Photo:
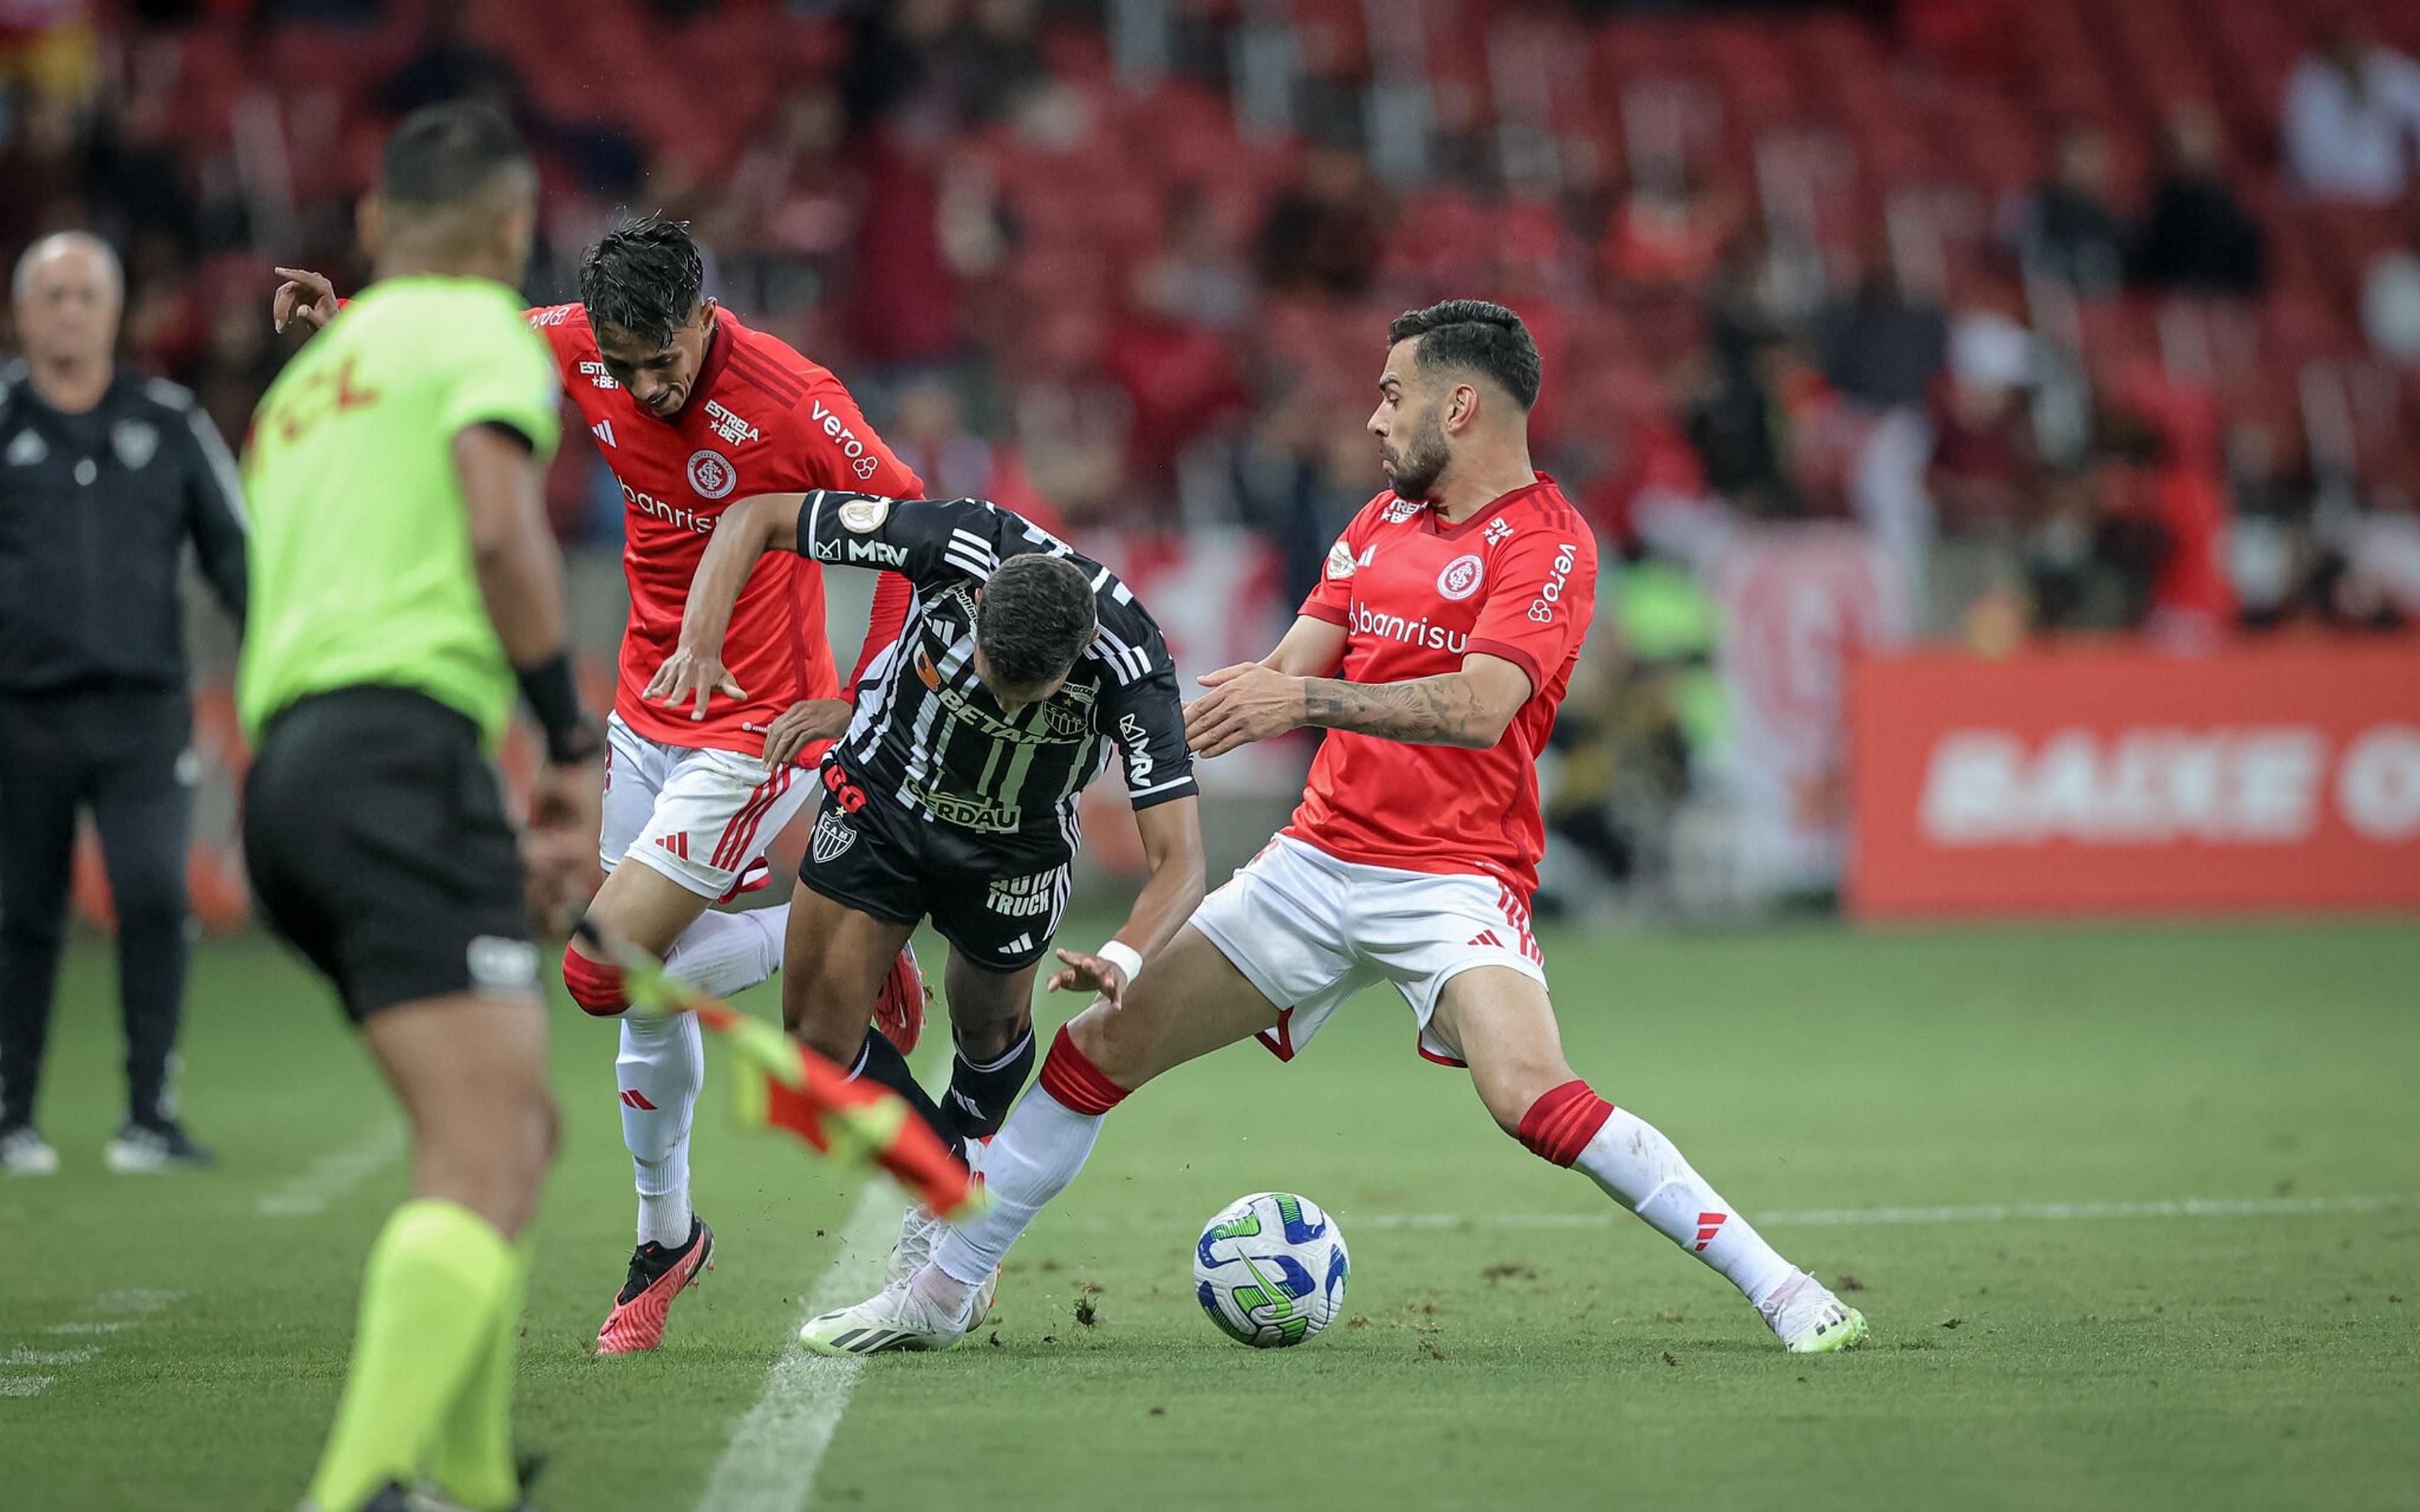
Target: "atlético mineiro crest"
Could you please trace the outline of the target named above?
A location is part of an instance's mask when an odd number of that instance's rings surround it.
[[[142,421],[122,421],[114,427],[111,438],[113,448],[122,465],[130,471],[141,471],[157,453],[160,433],[153,425]]]
[[[694,491],[705,500],[720,500],[733,493],[737,482],[737,470],[727,457],[711,449],[702,449],[693,453],[687,465],[688,479]]]
[[[1483,578],[1483,562],[1477,554],[1466,554],[1450,561],[1441,571],[1436,581],[1437,593],[1450,601],[1461,601],[1471,597],[1481,587]]]
[[[837,809],[828,809],[819,817],[812,834],[811,848],[814,858],[818,864],[829,864],[845,853],[857,840],[857,831]]]

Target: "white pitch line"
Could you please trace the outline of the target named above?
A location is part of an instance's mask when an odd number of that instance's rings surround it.
[[[43,1331],[47,1334],[68,1335],[101,1335],[118,1332],[129,1326],[123,1322],[112,1321],[108,1322],[68,1322],[50,1325]]]
[[[19,1348],[0,1359],[0,1365],[11,1367],[71,1365],[89,1362],[97,1352],[90,1349],[74,1349],[60,1350],[41,1350]]]
[[[401,1156],[407,1144],[402,1125],[390,1119],[352,1145],[318,1157],[302,1171],[258,1199],[256,1211],[266,1217],[313,1217]]]
[[[861,1357],[829,1358],[809,1354],[797,1341],[795,1332],[769,1371],[759,1398],[735,1427],[697,1504],[700,1512],[797,1512],[810,1502],[821,1461],[848,1406],[864,1365]],[[865,1298],[876,1289],[907,1198],[887,1178],[869,1183],[839,1235],[834,1261],[806,1299],[799,1320]]]
[[[30,1397],[39,1395],[54,1382],[54,1378],[47,1376],[0,1376],[0,1397]]]
[[[1761,1228],[1800,1227],[1838,1227],[2175,1218],[2255,1218],[2376,1212],[2412,1207],[2420,1200],[2408,1196],[2372,1195],[2308,1197],[2227,1198],[2189,1197],[2160,1199],[1781,1210],[1746,1214]],[[1626,1214],[1610,1207],[1595,1212],[1336,1212],[1341,1224],[1357,1230],[1438,1229],[1594,1229],[1610,1227]],[[1163,1227],[1176,1220],[1140,1216],[1089,1215],[1060,1220],[1062,1226],[1083,1230]]]

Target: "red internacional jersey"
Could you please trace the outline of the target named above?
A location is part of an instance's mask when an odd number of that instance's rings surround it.
[[[1544,836],[1536,767],[1592,618],[1598,557],[1591,531],[1551,479],[1538,473],[1536,484],[1502,496],[1459,525],[1444,526],[1431,505],[1384,493],[1364,507],[1331,550],[1320,584],[1303,603],[1301,614],[1344,626],[1348,633],[1340,677],[1361,685],[1392,683],[1454,672],[1473,652],[1509,660],[1528,673],[1533,692],[1495,747],[1484,750],[1411,744],[1341,731],[1327,733],[1287,833],[1347,861],[1412,871],[1492,875],[1526,900],[1534,891]]]
[[[730,676],[749,695],[742,703],[716,695],[703,720],[640,698],[648,681],[675,647],[690,584],[716,522],[732,502],[756,494],[828,488],[921,499],[924,485],[875,434],[838,378],[785,345],[718,309],[709,347],[687,403],[670,422],[640,407],[606,370],[581,304],[533,309],[527,318],[555,352],[562,378],[621,488],[626,505],[625,567],[631,605],[620,656],[614,712],[638,733],[673,746],[762,753],[765,726],[797,700],[839,696],[839,682],[827,638],[822,572],[814,563],[789,553],[768,553],[753,568],[735,608],[723,652]],[[903,579],[886,572],[878,586],[867,647],[876,650],[896,638],[910,596]],[[821,759],[819,742],[799,754],[802,764]]]

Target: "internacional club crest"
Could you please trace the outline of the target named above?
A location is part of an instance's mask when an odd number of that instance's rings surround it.
[[[733,492],[737,483],[737,470],[727,457],[713,449],[702,449],[693,453],[687,465],[688,479],[692,488],[701,498],[711,501],[725,498]]]
[[[1437,592],[1449,601],[1467,600],[1480,589],[1483,579],[1483,562],[1478,554],[1466,554],[1450,561],[1441,571],[1436,581]]]

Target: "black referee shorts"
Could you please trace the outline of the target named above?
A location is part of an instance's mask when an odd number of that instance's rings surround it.
[[[473,720],[420,693],[396,687],[356,687],[304,699],[279,714],[266,729],[246,779],[243,841],[253,888],[271,925],[334,982],[353,1022],[397,1004],[472,992],[524,999],[537,993],[536,955],[526,938],[523,872],[498,782]]]
[[[1023,853],[903,810],[885,796],[862,796],[852,811],[845,795],[862,793],[845,778],[836,785],[829,779],[836,765],[827,764],[826,795],[799,871],[800,882],[830,899],[888,923],[913,924],[927,918],[965,962],[981,969],[1005,974],[1022,970],[1045,956],[1063,914],[1070,889],[1067,858]]]

